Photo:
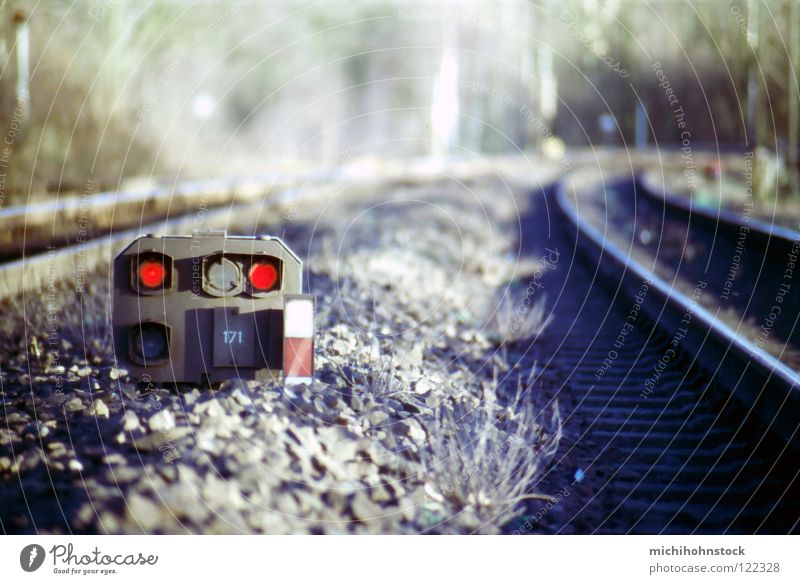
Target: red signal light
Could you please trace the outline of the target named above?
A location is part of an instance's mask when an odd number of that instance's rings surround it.
[[[254,263],[249,270],[248,276],[250,283],[254,290],[259,291],[266,291],[271,289],[277,281],[278,277],[278,273],[276,267],[268,263]]]
[[[138,273],[140,283],[147,288],[156,288],[162,285],[166,278],[166,271],[164,266],[161,262],[149,260],[140,263]]]

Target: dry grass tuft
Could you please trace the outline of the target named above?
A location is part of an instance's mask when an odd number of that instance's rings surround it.
[[[535,339],[544,331],[551,322],[553,317],[547,310],[546,303],[546,296],[542,295],[538,300],[532,302],[529,295],[517,300],[506,295],[500,300],[499,305],[487,324],[486,329],[487,336],[496,343],[510,343]]]
[[[485,392],[484,399],[477,408],[469,408],[460,403],[453,408],[441,407],[437,410],[435,424],[438,431],[430,435],[425,449],[420,452],[426,480],[425,490],[432,500],[440,504],[444,519],[436,530],[462,532],[465,525],[474,531],[492,531],[519,514],[523,502],[529,499],[550,499],[547,495],[531,492],[542,470],[556,452],[561,436],[561,420],[557,403],[553,402],[549,409],[541,411],[533,399],[530,376],[526,384],[519,383],[513,402],[505,407],[497,401],[497,380]],[[446,518],[457,517],[457,528]]]

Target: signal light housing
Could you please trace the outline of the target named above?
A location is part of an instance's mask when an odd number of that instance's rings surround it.
[[[226,236],[223,232],[196,232],[191,236],[142,236],[115,257],[113,268],[113,299],[112,318],[115,354],[119,363],[135,378],[156,383],[189,383],[212,385],[231,378],[266,381],[284,378],[287,383],[308,382],[313,376],[313,297],[302,295],[302,262],[280,239],[269,237]]]

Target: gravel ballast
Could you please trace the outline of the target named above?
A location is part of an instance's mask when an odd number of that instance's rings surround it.
[[[16,303],[17,314],[5,324],[2,381],[3,424],[0,428],[0,485],[2,530],[11,533],[492,533],[501,531],[531,499],[551,500],[550,494],[537,492],[537,480],[558,446],[560,422],[556,405],[537,398],[534,367],[515,364],[508,356],[508,340],[531,342],[547,323],[543,311],[521,310],[509,284],[522,274],[543,267],[517,258],[517,198],[503,181],[485,176],[462,183],[453,179],[377,192],[371,197],[339,195],[321,211],[299,210],[282,227],[287,241],[306,261],[309,290],[317,296],[316,380],[312,386],[283,387],[280,383],[229,381],[214,391],[191,387],[144,387],[115,366],[109,341],[107,274],[98,273],[80,298],[67,286],[55,287],[36,311],[30,299]],[[56,334],[48,334],[48,314],[56,311]]]

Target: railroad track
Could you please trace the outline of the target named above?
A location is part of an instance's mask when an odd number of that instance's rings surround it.
[[[797,434],[782,424],[788,418],[797,419],[796,390],[781,385],[749,387],[755,367],[748,368],[737,378],[719,365],[748,360],[745,344],[726,345],[727,337],[681,295],[618,248],[582,218],[564,182],[557,187],[536,197],[536,212],[525,218],[524,250],[536,257],[558,249],[561,261],[540,280],[554,320],[533,348],[520,352],[525,360],[536,360],[549,379],[564,379],[554,394],[562,404],[565,437],[555,463],[543,481],[542,491],[569,493],[550,508],[535,507],[510,528],[522,531],[637,533],[796,533],[800,519],[800,487],[796,451],[788,444]],[[720,354],[734,356],[713,363],[707,357]]]
[[[729,387],[736,387],[740,400],[755,404],[754,408],[784,439],[798,443],[797,422],[800,412],[800,377],[797,372],[800,362],[800,288],[797,284],[800,233],[725,210],[694,206],[691,200],[668,192],[652,180],[639,175],[631,179],[614,180],[609,191],[612,206],[634,221],[610,214],[609,223],[624,233],[623,239],[635,242],[633,247],[645,250],[650,260],[666,272],[660,296],[675,298],[682,307],[653,316],[675,327],[693,302],[678,290],[695,289],[700,306],[695,309],[695,326],[691,327],[684,344],[706,366],[715,371]],[[617,259],[618,265],[628,261],[624,255]]]
[[[715,354],[702,347],[722,347],[722,339],[708,327],[699,307],[694,307],[688,332],[675,344],[676,332],[688,308],[684,300],[607,241],[579,215],[563,184],[535,195],[533,213],[523,218],[522,252],[533,257],[558,257],[531,290],[546,295],[554,321],[536,341],[512,345],[510,357],[524,369],[537,363],[542,387],[562,404],[564,437],[555,461],[536,490],[548,493],[567,493],[544,512],[540,500],[508,530],[557,532],[726,533],[796,533],[800,514],[797,456],[766,407],[769,401],[749,401],[745,377],[731,384],[729,371],[700,356]],[[100,260],[108,260],[110,247],[127,242],[132,236],[120,233],[116,242],[96,239]],[[226,209],[208,215],[209,222],[229,220]],[[744,358],[740,347],[725,346],[726,353]],[[58,252],[71,259],[79,250],[66,248]],[[299,204],[290,191],[286,196],[286,205]],[[50,263],[70,266],[69,260]],[[699,351],[691,343],[700,338]],[[176,222],[169,229],[183,230]]]
[[[765,310],[774,305],[781,289],[780,284],[797,282],[800,269],[788,262],[797,263],[800,250],[800,231],[768,223],[751,216],[749,209],[738,213],[729,210],[695,205],[691,198],[671,193],[654,177],[643,172],[632,181],[623,181],[619,188],[628,194],[626,207],[630,208],[635,199],[637,204],[639,229],[648,228],[653,230],[654,240],[665,234],[671,238],[680,237],[681,246],[662,246],[658,251],[660,258],[676,267],[678,276],[692,280],[702,279],[708,283],[707,289],[719,299],[720,303],[732,306],[745,317],[763,321]],[[777,320],[773,328],[774,335],[795,347],[800,347],[800,285],[789,286],[780,297],[784,317]],[[689,246],[691,254],[682,253]],[[787,279],[787,267],[792,271]]]
[[[311,171],[294,175],[279,173],[254,178],[196,181],[178,184],[172,189],[158,188],[118,193],[95,194],[88,203],[79,199],[38,204],[31,207],[14,207],[0,211],[0,232],[5,232],[4,239],[0,238],[0,254],[6,261],[0,264],[0,301],[31,291],[42,289],[55,282],[69,282],[76,290],[83,287],[83,278],[99,266],[109,264],[116,253],[142,234],[186,234],[198,229],[228,229],[235,217],[261,216],[267,211],[276,216],[290,212],[301,204],[315,204],[314,187],[326,185],[344,185],[370,179],[357,169],[349,170],[331,168]],[[82,223],[75,218],[79,215],[86,218],[92,228],[79,235]],[[19,234],[18,240],[8,234]]]
[[[172,184],[94,193],[89,186],[83,195],[60,196],[54,199],[14,206],[0,209],[0,261],[6,262],[43,252],[49,249],[65,247],[154,222],[160,219],[179,218],[227,205],[242,205],[260,201],[274,193],[281,193],[300,185],[313,186],[329,181],[339,181],[344,173],[341,169],[330,167],[292,172],[273,172],[255,176],[185,181]]]

